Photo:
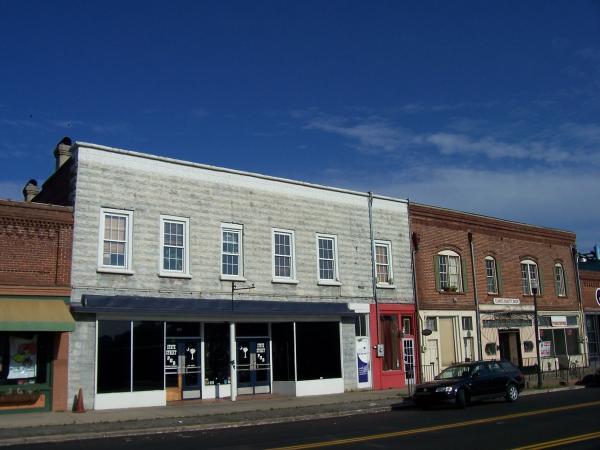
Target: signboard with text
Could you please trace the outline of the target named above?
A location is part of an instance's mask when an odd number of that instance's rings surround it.
[[[550,357],[551,355],[551,342],[549,341],[541,341],[540,344],[540,357]]]

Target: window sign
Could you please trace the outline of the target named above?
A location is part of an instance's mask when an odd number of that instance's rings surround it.
[[[37,337],[35,336],[30,339],[19,338],[21,337],[10,336],[10,356],[9,371],[7,379],[12,379],[35,378],[37,369]]]
[[[540,344],[540,357],[550,357],[551,355],[551,341],[541,341]]]

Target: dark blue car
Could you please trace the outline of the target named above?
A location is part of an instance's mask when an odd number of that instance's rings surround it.
[[[433,381],[417,385],[413,399],[417,406],[426,406],[434,404],[452,403],[462,408],[473,400],[499,398],[503,397],[510,402],[516,401],[525,385],[524,377],[519,369],[509,361],[477,361],[452,365],[441,372]]]

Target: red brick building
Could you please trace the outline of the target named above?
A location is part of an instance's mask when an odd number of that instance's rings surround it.
[[[590,361],[595,362],[597,365],[600,361],[600,249],[597,245],[593,252],[582,256],[579,261],[579,271],[583,310],[585,317],[585,321],[587,340],[587,350],[590,355]]]
[[[537,287],[536,295],[542,356],[544,368],[566,365],[574,358],[581,358],[582,344],[581,316],[578,298],[573,252],[575,241],[574,233],[518,223],[425,205],[412,204],[409,209],[415,262],[416,295],[419,312],[419,334],[424,375],[427,377],[454,362],[477,359],[508,359],[523,367],[536,364],[533,291]]]
[[[75,324],[66,304],[70,295],[70,281],[73,219],[72,208],[31,203],[0,200],[0,246],[3,256],[0,260],[0,412],[19,410],[46,410],[63,411],[68,408],[67,388],[68,366],[68,332],[74,329]]]

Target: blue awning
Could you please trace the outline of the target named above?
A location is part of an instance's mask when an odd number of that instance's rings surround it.
[[[136,296],[119,296],[83,295],[81,304],[72,304],[71,309],[77,313],[100,313],[130,315],[159,316],[163,317],[174,316],[217,317],[238,318],[251,316],[280,317],[292,318],[300,316],[338,317],[345,316],[355,316],[355,312],[349,309],[347,303],[325,302],[288,301],[251,300],[236,300],[181,298],[171,298]]]

